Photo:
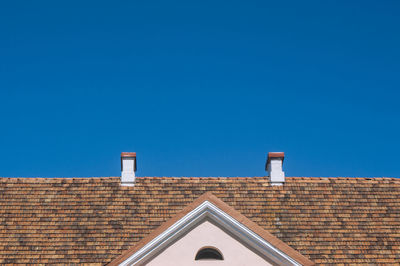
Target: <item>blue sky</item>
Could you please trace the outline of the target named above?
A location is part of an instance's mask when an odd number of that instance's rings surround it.
[[[400,95],[400,1],[355,1],[3,1],[0,5],[0,176],[10,177],[19,176],[67,177],[76,176],[118,176],[120,172],[119,156],[121,151],[135,151],[138,155],[138,176],[263,176],[266,154],[270,151],[284,151],[286,155],[284,166],[287,176],[382,176],[399,177]]]

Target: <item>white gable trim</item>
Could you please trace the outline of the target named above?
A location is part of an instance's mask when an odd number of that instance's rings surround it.
[[[154,257],[160,251],[170,245],[184,234],[194,228],[201,222],[207,219],[213,221],[219,226],[237,237],[244,243],[248,245],[270,260],[279,265],[302,265],[278,249],[273,246],[268,242],[232,217],[221,210],[209,201],[204,201],[203,203],[186,215],[148,243],[120,264],[121,265],[142,265]]]

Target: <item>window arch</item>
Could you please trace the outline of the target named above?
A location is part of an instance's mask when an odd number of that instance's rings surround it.
[[[224,260],[222,253],[216,248],[214,247],[203,247],[198,251],[196,255],[195,260]]]

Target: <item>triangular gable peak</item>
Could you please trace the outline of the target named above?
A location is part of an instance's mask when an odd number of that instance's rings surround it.
[[[132,248],[127,251],[110,263],[110,265],[144,265],[153,259],[184,236],[204,222],[210,222],[223,230],[243,244],[253,250],[269,263],[275,265],[314,265],[314,263],[292,248],[247,218],[213,195],[209,192],[204,194],[175,216],[163,224],[149,235]]]

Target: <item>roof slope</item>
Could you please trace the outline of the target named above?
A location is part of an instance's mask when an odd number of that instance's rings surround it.
[[[137,178],[135,187],[120,187],[118,176],[109,178],[76,178],[72,179],[28,178],[0,178],[0,263],[108,263],[138,242],[205,192],[209,191],[239,212],[316,263],[397,263],[400,259],[400,179],[380,178],[288,178],[284,186],[270,186],[266,178]]]

